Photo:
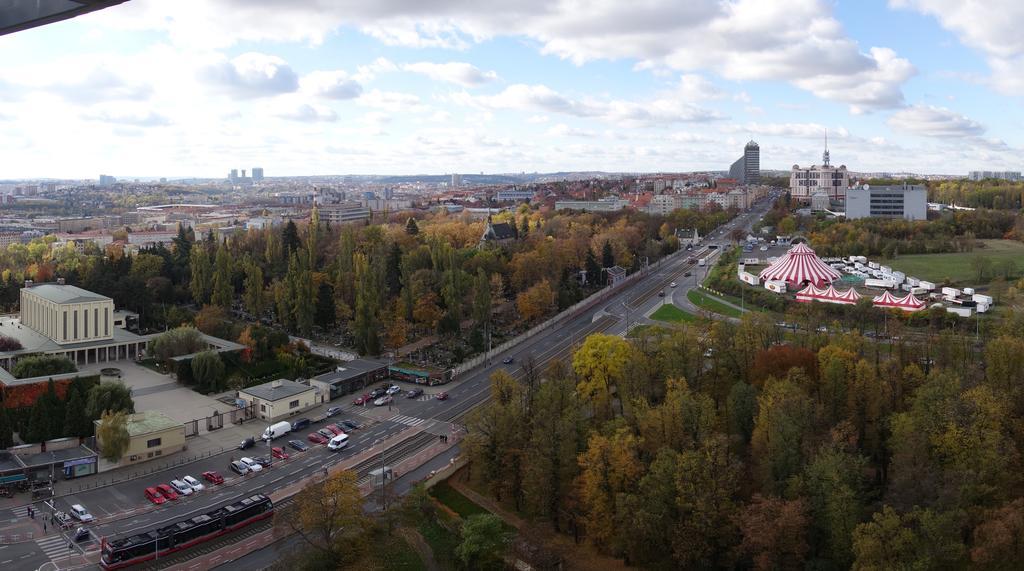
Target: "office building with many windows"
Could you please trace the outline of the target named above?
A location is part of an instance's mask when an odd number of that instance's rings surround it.
[[[846,201],[846,219],[855,219],[872,217],[887,218],[899,218],[909,220],[925,220],[927,216],[927,189],[922,185],[873,186],[865,185],[849,189]]]
[[[744,154],[731,165],[729,173],[729,177],[737,180],[741,184],[751,185],[752,184],[758,184],[760,180],[759,157],[759,146],[755,141],[751,140],[744,146]]]

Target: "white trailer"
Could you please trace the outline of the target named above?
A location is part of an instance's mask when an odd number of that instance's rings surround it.
[[[972,296],[972,299],[979,304],[985,304],[989,306],[993,305],[994,301],[992,297],[987,295],[974,293]]]
[[[972,315],[972,311],[970,308],[962,307],[947,307],[946,310],[949,313],[953,313],[959,316],[964,317],[969,317]]]
[[[917,287],[921,285],[921,281],[916,278],[912,277],[906,277],[906,282],[913,287]]]
[[[944,296],[949,297],[956,298],[960,296],[961,292],[959,289],[950,287],[942,287],[941,292]]]
[[[884,273],[887,274],[892,274],[892,269],[891,267],[882,265],[883,266],[879,266],[879,270]]]
[[[907,278],[904,272],[894,271],[891,275],[894,280],[898,283],[903,283]]]
[[[759,285],[759,280],[758,276],[748,272],[744,271],[739,271],[739,279],[743,282],[752,285]]]
[[[990,306],[989,304],[982,303],[978,303],[976,307],[976,311],[979,313],[984,313],[988,311]]]
[[[787,289],[785,281],[777,280],[769,280],[764,283],[765,289],[777,293],[785,293]]]
[[[965,296],[972,296],[975,294],[975,290],[972,288],[968,288],[964,287],[962,291]]]
[[[923,288],[928,291],[932,291],[936,289],[936,284],[928,281],[921,280],[918,282],[918,286]]]
[[[871,288],[888,289],[895,288],[896,286],[895,282],[891,280],[887,279],[866,279],[864,283],[865,286]]]
[[[867,264],[869,268],[876,270],[880,267],[878,263],[874,262],[868,262]]]
[[[927,293],[927,290],[923,288],[919,287],[911,287],[910,292],[911,293],[916,296],[923,295]]]

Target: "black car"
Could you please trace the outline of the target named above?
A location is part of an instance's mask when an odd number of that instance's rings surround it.
[[[338,424],[344,426],[338,426],[343,429],[355,430],[361,428],[361,426],[359,423],[349,420],[341,420]]]
[[[309,418],[301,418],[292,422],[292,431],[297,431],[309,426],[311,422]]]
[[[238,448],[241,450],[245,450],[255,445],[255,439],[252,437],[248,437],[241,442]]]
[[[309,448],[305,443],[300,440],[289,440],[288,445],[293,449],[299,451],[305,451],[309,449]]]
[[[331,417],[337,415],[342,410],[341,407],[336,406],[332,406],[326,410],[326,415],[327,417]]]
[[[386,389],[380,388],[378,388],[371,391],[370,396],[371,399],[376,399],[386,394]]]
[[[271,457],[267,456],[260,456],[253,459],[263,467],[269,467],[272,463]]]
[[[74,542],[80,542],[86,540],[90,538],[90,532],[87,528],[83,527],[78,527],[73,536]]]
[[[508,364],[512,364],[514,361],[515,360],[511,357],[506,357],[508,358],[503,359],[502,363],[508,365]]]
[[[418,397],[424,393],[423,389],[417,387],[409,390],[406,394],[406,398],[414,398]]]

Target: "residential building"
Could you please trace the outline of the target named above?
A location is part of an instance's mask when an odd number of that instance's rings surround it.
[[[127,416],[126,428],[129,436],[129,444],[117,466],[125,466],[160,458],[164,456],[186,450],[185,432],[183,424],[158,411],[141,411]],[[99,428],[102,424],[102,420],[95,420],[96,434],[101,435]],[[97,441],[101,450],[104,445],[98,435]]]
[[[0,251],[6,250],[9,245],[21,242],[21,232],[4,232],[0,234]]]
[[[978,181],[986,179],[998,179],[1017,182],[1022,180],[1021,172],[1017,171],[971,171],[968,176],[968,179],[974,181]]]
[[[556,201],[555,206],[555,210],[575,210],[597,212],[611,212],[624,209],[629,202],[627,200],[616,198],[607,198],[592,201],[578,200]]]
[[[82,217],[80,218],[67,218],[57,220],[57,231],[70,233],[73,232],[82,232],[91,229],[97,229],[105,227],[102,219],[95,217]]]
[[[370,219],[371,213],[368,208],[357,202],[347,202],[345,203],[324,205],[319,207],[319,214],[321,222],[335,225],[362,222]]]
[[[823,164],[802,168],[794,164],[791,170],[790,187],[791,196],[796,200],[809,201],[811,196],[819,192],[823,192],[832,200],[845,200],[849,186],[849,174],[845,165],[837,167],[830,165],[830,156],[827,147],[823,154]]]
[[[451,187],[458,187],[462,185],[462,174],[453,173],[451,176]]]
[[[648,214],[665,216],[677,209],[682,208],[682,195],[672,194],[660,194],[652,197],[645,210]]]
[[[244,406],[252,406],[258,418],[272,422],[298,414],[318,404],[322,399],[318,398],[316,387],[285,379],[279,379],[271,382],[243,389],[238,392],[238,399],[244,402]]]
[[[846,205],[846,219],[855,219],[871,217],[890,218],[900,218],[908,220],[927,220],[927,191],[925,186],[904,184],[889,186],[871,186],[867,185],[851,188],[847,194]]]
[[[534,200],[534,192],[531,190],[523,190],[512,188],[514,189],[509,189],[499,190],[494,197],[497,202],[517,202]]]
[[[252,178],[253,182],[258,182],[264,180],[264,169],[260,167],[252,167]]]
[[[760,180],[759,157],[759,146],[755,141],[751,140],[744,146],[744,154],[732,164],[729,171],[730,177],[738,180],[740,184],[758,184]]]
[[[676,236],[679,241],[681,248],[690,245],[695,246],[699,244],[701,240],[698,230],[695,228],[685,228],[674,231]]]
[[[117,180],[115,177],[103,174],[99,174],[99,186],[103,187],[107,187],[111,186],[117,182]]]

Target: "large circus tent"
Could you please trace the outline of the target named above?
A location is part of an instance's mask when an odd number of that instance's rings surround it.
[[[872,301],[874,307],[899,309],[904,311],[913,312],[925,309],[926,304],[914,296],[913,294],[909,293],[902,297],[893,296],[889,291],[885,291],[881,295],[874,297]]]
[[[784,255],[759,273],[759,278],[763,281],[783,281],[790,285],[801,286],[808,284],[821,288],[826,286],[840,277],[840,273],[822,261],[809,246],[802,243],[797,243]]]

